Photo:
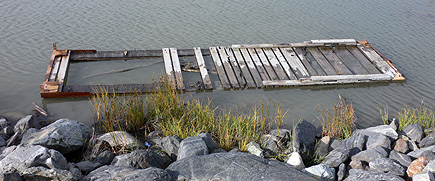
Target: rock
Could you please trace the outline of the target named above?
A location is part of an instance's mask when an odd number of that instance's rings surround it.
[[[301,170],[305,168],[305,166],[303,162],[302,158],[298,152],[295,152],[291,153],[286,163],[287,163],[291,165],[298,170]]]
[[[391,126],[387,125],[379,125],[381,126],[371,127],[361,130],[361,131],[365,132],[366,131],[370,132],[379,133],[384,135],[388,137],[392,140],[394,140],[398,139],[398,134]]]
[[[435,160],[433,160],[429,162],[422,171],[426,171],[435,172]]]
[[[330,167],[337,167],[344,162],[349,159],[350,155],[350,153],[348,149],[343,148],[339,148],[332,151],[326,156],[323,162],[323,164],[324,164]]]
[[[7,127],[11,126],[10,122],[4,117],[0,115],[0,130],[2,130]]]
[[[434,152],[435,150],[428,150],[424,152],[420,155],[426,157],[428,160],[429,161],[435,160],[435,152]]]
[[[84,177],[83,176],[79,168],[72,163],[67,164],[69,165],[69,167],[68,171],[72,174],[73,180],[80,180]]]
[[[365,145],[367,136],[363,134],[362,134],[356,130],[353,134],[352,132],[352,136],[346,139],[342,142],[345,148],[349,149],[350,153],[350,156],[352,156],[358,153],[363,150]]]
[[[125,147],[125,148],[134,150],[135,149],[145,149],[146,147],[145,145],[133,136],[130,134],[124,131],[114,131],[112,132],[106,133],[101,136],[98,139],[97,137],[97,141],[104,141],[108,142],[111,147]]]
[[[269,131],[269,134],[278,138],[278,139],[282,139],[289,140],[291,139],[291,131],[287,129],[274,129]]]
[[[0,147],[8,145],[7,144],[7,143],[1,136],[0,138]]]
[[[23,180],[20,175],[21,174],[15,173],[0,173],[0,180],[5,181],[21,181]]]
[[[166,169],[174,180],[287,180],[291,179],[296,180],[315,180],[315,179],[299,171],[289,164],[276,161],[272,161],[250,154],[241,152],[233,153],[227,152],[229,153],[223,153],[211,154],[203,156],[194,156],[174,162]]]
[[[395,150],[402,153],[407,153],[409,150],[408,142],[403,139],[398,139],[395,143],[394,150]]]
[[[263,159],[264,155],[263,150],[261,148],[259,144],[253,141],[251,142],[250,143],[246,145],[247,149],[248,152],[259,157],[262,157]]]
[[[412,180],[415,181],[433,181],[435,180],[435,176],[433,172],[423,171],[419,173],[413,175]]]
[[[159,130],[155,130],[157,131],[153,131],[147,135],[147,140],[148,140],[154,143],[155,144],[159,143],[160,141],[164,136],[163,132]]]
[[[428,163],[428,161],[426,157],[419,157],[411,163],[406,172],[408,176],[409,177],[413,177],[414,174],[421,172]]]
[[[206,144],[209,151],[209,152],[213,152],[215,149],[219,148],[218,144],[213,140],[212,136],[208,133],[198,133],[197,136],[203,139],[203,140]]]
[[[379,133],[376,133],[366,132],[367,138],[366,145],[366,149],[373,148],[379,145],[380,146],[389,149],[391,149],[391,143],[390,139],[386,136]]]
[[[411,124],[402,129],[402,132],[413,141],[418,142],[420,142],[423,137],[424,133],[422,128],[419,124],[415,123],[416,124]]]
[[[411,158],[407,155],[399,152],[395,150],[392,150],[390,153],[389,158],[398,163],[403,167],[405,168],[409,168],[408,167],[411,163],[412,162]]]
[[[384,147],[378,146],[377,146],[372,149],[374,149],[378,152],[382,154],[384,157],[388,157],[389,156],[389,152],[392,151]]]
[[[95,143],[92,148],[91,153],[90,155],[86,155],[86,157],[88,160],[92,160],[96,158],[100,154],[106,151],[112,152],[112,148],[110,144],[107,142],[103,140],[96,140]]]
[[[116,155],[112,152],[108,150],[106,150],[102,152],[96,156],[93,160],[95,162],[101,163],[103,165],[107,165],[111,163],[115,156]]]
[[[104,165],[99,162],[83,161],[75,164],[79,169],[80,171],[84,173],[88,173]]]
[[[18,171],[19,173],[30,167],[42,166],[44,167],[62,169],[64,170],[69,168],[67,161],[62,154],[55,150],[50,149],[37,145],[21,145],[14,148],[15,149],[5,156],[0,162],[0,172],[13,172]]]
[[[303,159],[307,159],[311,158],[314,154],[315,148],[315,134],[316,130],[315,126],[308,122],[308,121],[303,120],[297,124],[295,129],[294,136],[292,142],[292,150],[295,152],[299,152]]]
[[[417,151],[419,148],[415,142],[416,141],[409,140],[408,143],[409,149],[412,151]]]
[[[141,168],[143,169],[149,167],[149,166],[159,168],[165,169],[172,161],[171,158],[164,153],[160,154],[152,150],[147,149],[149,150],[136,150],[130,153],[125,154],[121,155],[115,157],[112,162],[111,165],[122,166],[128,166],[132,167]]]
[[[435,145],[435,132],[432,132],[429,134],[420,141],[419,146],[421,148],[427,147],[430,146]]]
[[[57,150],[63,154],[67,154],[75,151],[79,149],[85,145],[92,131],[92,129],[84,124],[77,121],[66,119],[59,119],[53,123],[43,128],[39,131],[35,132],[26,132],[23,136],[21,143],[29,144],[34,145],[40,145],[48,148]]]
[[[274,154],[276,154],[280,152],[277,142],[277,138],[275,136],[269,135],[265,134],[267,135],[262,135],[260,139],[261,143],[261,148],[265,149],[263,150],[268,150],[272,152]]]
[[[331,138],[330,143],[330,150],[328,151],[331,151],[335,149],[342,148],[343,146],[343,144],[341,140],[335,138]]]
[[[388,156],[389,155],[386,155],[375,148],[371,148],[364,151],[360,152],[357,154],[351,157],[351,160],[358,160],[362,161],[369,162],[372,160],[379,158],[384,158]]]
[[[177,160],[179,160],[188,157],[198,155],[205,155],[209,153],[208,147],[201,137],[189,137],[180,142],[180,146],[178,150],[178,155]]]
[[[334,181],[335,179],[335,170],[334,168],[330,168],[323,164],[318,164],[320,165],[315,165],[304,169],[303,171],[307,172],[313,175],[321,180],[323,180],[328,181],[326,180]]]
[[[14,132],[18,132],[23,133],[27,131],[28,129],[33,128],[34,120],[34,116],[32,115],[27,115],[19,120],[14,127]]]
[[[329,136],[325,136],[319,140],[316,145],[316,152],[318,156],[318,157],[322,157],[326,156],[329,153],[330,149],[329,151],[329,146],[331,139]]]
[[[241,152],[239,148],[233,148],[233,149],[228,152],[230,153],[236,153]]]
[[[170,181],[171,179],[167,171],[158,168],[152,167],[145,169],[139,169],[132,167],[119,166],[111,165],[106,165],[108,166],[103,166],[93,171],[86,176],[83,180],[86,181],[94,181],[117,180],[129,180],[146,181],[150,180],[163,181]]]
[[[405,175],[405,170],[402,166],[397,163],[393,162],[393,160],[386,158],[378,158],[369,162],[369,164],[370,170],[375,172],[382,173],[390,173],[396,175],[401,176],[401,177]]]
[[[368,166],[368,163],[364,161],[364,162],[360,160],[354,160],[350,162],[349,165],[352,169],[362,169],[366,170]]]
[[[219,149],[215,149],[212,153],[226,153],[227,151],[221,148],[217,148]]]
[[[14,132],[12,127],[8,126],[9,127],[6,127],[2,129],[0,129],[0,138],[1,136],[4,140],[8,140],[13,134],[14,136]]]
[[[393,118],[389,125],[389,126],[395,130],[396,132],[399,127],[399,122],[395,120],[397,119]]]
[[[367,171],[360,169],[353,169],[349,170],[349,176],[344,180],[348,181],[367,180],[367,181],[372,180],[394,181],[404,181],[404,179],[398,176],[392,174],[386,173],[378,173],[371,171]]]
[[[42,166],[38,166],[36,167],[31,167],[24,170],[21,174],[24,178],[26,180],[56,180],[69,181],[74,179],[72,173],[67,170],[58,169],[54,168],[46,168]]]
[[[337,180],[340,181],[344,179],[346,175],[347,167],[346,169],[346,164],[342,163],[342,165],[341,163],[338,169],[337,176]]]
[[[433,145],[431,146],[419,149],[415,151],[411,152],[410,151],[407,155],[413,158],[417,158],[421,156],[425,151],[431,151],[435,150],[435,145]]]
[[[165,137],[161,140],[159,144],[166,153],[174,160],[178,159],[177,158],[178,152],[180,146],[180,142],[183,140],[181,138],[175,135],[176,136],[171,136]]]

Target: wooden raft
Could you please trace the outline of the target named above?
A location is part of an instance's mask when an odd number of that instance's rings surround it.
[[[261,88],[265,87],[340,84],[403,81],[407,79],[394,67],[392,63],[366,41],[356,41],[352,39],[331,39],[329,40],[312,40],[301,43],[281,44],[254,44],[211,47],[207,49],[201,49],[197,47],[190,49],[165,48],[158,50],[103,51],[99,52],[95,50],[58,50],[55,45],[41,90],[41,97],[67,97],[88,96],[94,93],[95,87],[105,86],[113,93],[152,92],[153,84],[92,85],[80,85],[70,86],[66,85],[66,80],[69,63],[76,61],[120,60],[157,57],[162,57],[165,67],[165,72],[174,88],[181,90],[214,90],[210,77],[211,70],[216,70],[222,88],[229,89]],[[194,56],[199,69],[200,79],[196,82],[184,82],[179,57],[183,56]],[[204,57],[210,56],[215,66],[211,69],[207,69]]]

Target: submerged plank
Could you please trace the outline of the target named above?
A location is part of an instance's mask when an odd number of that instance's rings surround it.
[[[320,75],[326,75],[319,65],[317,63],[313,57],[308,57],[311,56],[306,50],[303,50],[306,48],[295,47],[294,50],[297,55],[300,59],[301,61],[307,69],[309,73],[311,76]]]
[[[383,74],[367,74],[363,75],[346,75],[324,76],[312,76],[308,78],[304,78],[300,80],[287,80],[267,81],[263,81],[264,86],[287,86],[310,85],[321,85],[336,84],[359,83],[380,82],[391,81],[393,77],[389,75]]]
[[[270,80],[270,79],[265,69],[258,56],[256,51],[252,48],[248,48],[250,49],[247,49],[249,53],[251,58],[252,58],[252,60],[256,66],[259,73],[263,80]]]
[[[218,52],[220,57],[222,61],[223,66],[230,82],[232,87],[238,89],[236,88],[240,88],[240,86],[238,82],[234,72],[229,61],[229,57],[226,53],[224,47],[218,47]]]
[[[201,50],[199,47],[195,47],[194,50],[195,54],[195,58],[197,62],[200,72],[201,76],[205,89],[210,90],[214,89],[213,88],[208,72],[206,68],[206,67]]]
[[[161,50],[130,50],[110,51],[106,51],[86,50],[72,50],[71,57],[71,61],[93,61],[116,60],[137,59],[154,58],[162,57],[163,55]],[[177,49],[179,57],[186,56],[194,56],[194,51],[191,49]],[[207,56],[211,54],[208,49],[202,49],[203,56]]]
[[[225,71],[223,67],[222,62],[217,52],[217,51],[216,47],[210,47],[210,52],[217,72],[223,88],[226,89],[230,89],[231,87],[229,83],[229,81],[226,75]]]
[[[369,73],[374,74],[380,73],[380,72],[364,55],[355,47],[357,46],[346,46],[346,47],[363,66]]]
[[[272,80],[277,80],[279,79],[276,73],[275,73],[263,51],[261,48],[256,48],[255,50],[259,58],[259,59],[263,65],[267,73]]]
[[[286,73],[288,77],[292,80],[298,79],[297,78],[293,72],[292,71],[287,61],[284,57],[283,55],[278,48],[272,48],[273,53],[275,54],[282,67]]]
[[[234,56],[232,49],[227,47],[226,49],[225,47],[225,51],[229,58],[229,60],[231,64],[234,71],[234,73],[242,89],[243,88],[247,86],[246,84],[247,84],[243,75],[240,69],[237,61]]]
[[[245,78],[247,87],[250,88],[255,88],[256,86],[256,85],[252,76],[251,75],[251,74],[239,49],[233,49],[234,56],[238,63],[242,72],[242,77]]]
[[[346,66],[342,61],[333,51],[330,47],[319,47],[320,52],[327,58],[336,71],[338,75],[352,75],[352,72]]]
[[[293,71],[298,78],[310,76],[307,70],[292,48],[280,48],[281,52],[284,56]],[[311,66],[309,68],[313,69],[311,67]],[[313,70],[312,70],[313,72],[315,71]]]
[[[328,76],[329,75],[337,75],[337,73],[330,63],[329,62],[323,55],[316,47],[308,47],[307,49],[316,60]]]
[[[260,74],[255,65],[249,53],[246,48],[241,48],[243,49],[239,49],[242,55],[244,60],[245,60],[246,64],[249,69],[249,71],[251,74],[254,80],[257,87],[262,87],[262,80]],[[234,49],[234,52],[236,52],[236,49]]]
[[[185,84],[184,86],[183,79],[181,69],[181,67],[179,61],[177,50],[176,48],[170,48],[170,52],[174,70],[175,77],[177,84],[177,88],[183,90],[185,89]]]
[[[169,48],[162,48],[163,59],[164,61],[165,67],[165,71],[168,78],[168,81],[174,86],[172,87],[176,87],[175,77],[174,73],[173,66],[171,59],[170,52]]]
[[[367,74],[369,73],[349,51],[344,47],[335,47],[335,52],[341,57],[343,61],[350,69],[352,71],[356,74]]]
[[[286,73],[285,73],[283,68],[278,60],[276,56],[272,50],[273,49],[268,48],[264,48],[263,50],[272,67],[275,71],[280,80],[285,80],[289,79]]]

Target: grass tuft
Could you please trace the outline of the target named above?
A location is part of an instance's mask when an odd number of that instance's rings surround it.
[[[411,124],[412,124],[416,123],[423,127],[423,129],[431,128],[435,128],[435,116],[433,110],[428,108],[427,106],[422,105],[422,106],[415,108],[404,107],[399,113],[398,111],[397,115],[396,115],[399,121],[399,130],[401,130],[407,126]]]

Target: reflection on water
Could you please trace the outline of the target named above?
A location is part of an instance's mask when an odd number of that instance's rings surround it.
[[[41,99],[39,95],[39,86],[42,82],[51,53],[51,43],[58,42],[58,48],[110,50],[139,49],[159,49],[165,47],[188,48],[199,46],[204,47],[245,43],[287,43],[326,38],[354,38],[358,40],[366,39],[394,63],[401,72],[408,78],[407,82],[392,84],[336,86],[265,90],[221,91],[191,94],[195,97],[214,100],[214,105],[230,107],[234,105],[241,107],[257,104],[262,100],[278,101],[281,106],[289,109],[287,125],[300,118],[314,120],[317,114],[316,105],[332,105],[339,94],[352,98],[359,119],[358,126],[365,127],[381,123],[378,107],[388,105],[392,114],[406,104],[418,105],[422,101],[432,106],[435,102],[433,92],[435,85],[432,80],[435,74],[432,70],[435,65],[435,33],[434,2],[426,0],[416,2],[403,0],[369,1],[339,1],[335,2],[321,1],[264,1],[252,0],[235,2],[231,1],[147,1],[68,1],[60,3],[54,3],[50,1],[19,1],[5,0],[0,2],[0,115],[9,112],[29,113],[32,101],[46,106],[55,118],[67,117],[92,124],[92,113],[87,99]],[[163,71],[162,64],[121,73],[116,73],[82,79],[84,76],[147,64],[140,60],[123,62],[107,62],[91,64],[72,64],[68,80],[69,84],[121,82],[128,81],[139,83],[146,82]]]

